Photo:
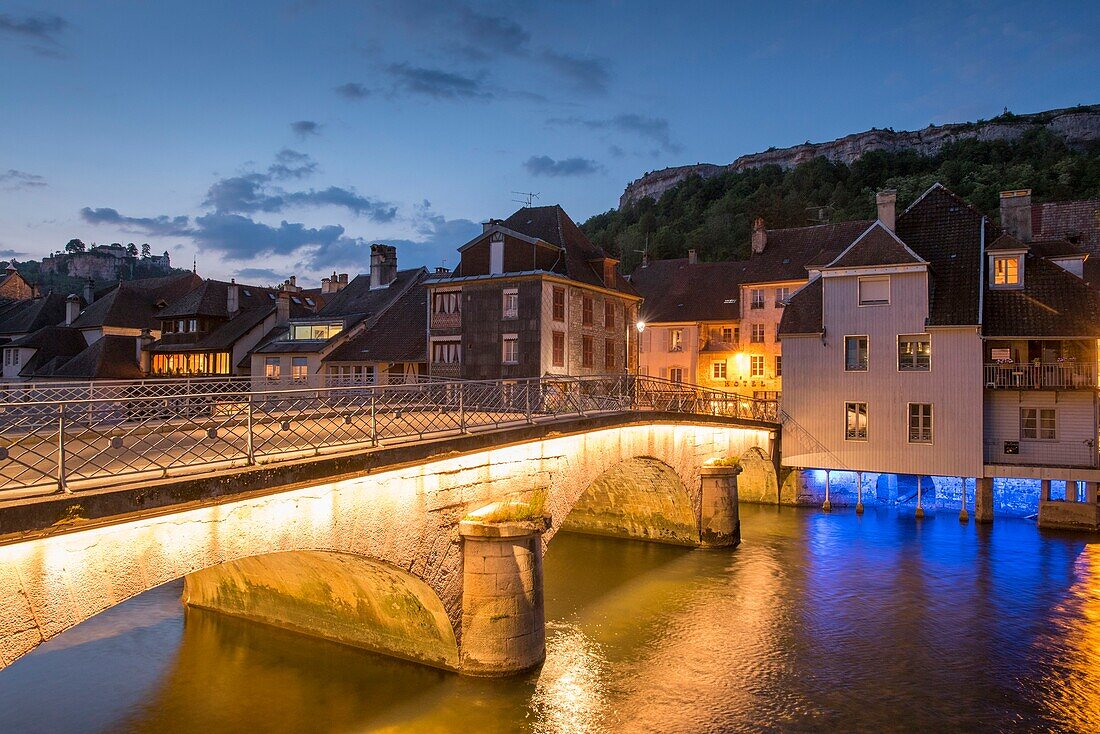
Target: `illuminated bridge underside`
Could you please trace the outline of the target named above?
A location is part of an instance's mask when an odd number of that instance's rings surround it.
[[[101,611],[168,581],[186,577],[185,602],[464,672],[490,675],[511,673],[542,660],[541,553],[558,529],[565,527],[681,543],[724,545],[736,543],[736,490],[724,493],[704,463],[714,457],[741,457],[752,447],[769,448],[768,428],[685,418],[684,422],[636,423],[539,439],[461,454],[440,454],[419,463],[333,481],[220,499],[217,504],[131,514],[94,527],[72,527],[0,546],[0,667],[6,666],[41,643]],[[499,525],[462,522],[470,513],[500,502],[545,509],[546,525],[512,517]],[[608,506],[621,500],[631,506],[629,514]]]

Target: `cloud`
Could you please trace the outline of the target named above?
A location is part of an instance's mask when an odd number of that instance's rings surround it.
[[[666,152],[679,152],[683,148],[672,140],[669,120],[661,117],[650,117],[632,113],[627,113],[604,119],[587,119],[575,117],[565,118],[552,118],[546,121],[553,125],[576,126],[594,130],[603,130],[631,134],[657,143]]]
[[[195,217],[195,227],[188,235],[203,249],[216,249],[230,261],[244,261],[267,255],[289,255],[305,247],[330,245],[343,237],[345,230],[341,225],[326,225],[319,228],[310,228],[301,223],[290,223],[284,220],[277,226],[271,226],[241,215],[216,213]]]
[[[0,249],[0,258],[2,258],[9,261],[17,257],[21,257],[28,254],[28,253],[18,251],[11,249]]]
[[[286,191],[269,185],[270,177],[264,174],[253,173],[221,179],[210,187],[202,205],[212,207],[218,213],[276,213],[292,207],[309,207],[332,206],[345,208],[357,215],[365,216],[377,222],[390,222],[396,215],[396,207],[388,203],[363,196],[351,189],[333,186],[320,190]]]
[[[372,92],[365,85],[355,82],[349,82],[335,87],[336,93],[344,98],[352,100],[359,100],[364,99],[370,96]]]
[[[0,173],[0,186],[5,190],[11,191],[22,189],[46,187],[47,183],[44,177],[15,169],[8,169],[7,173]]]
[[[603,167],[594,160],[578,157],[556,160],[548,156],[531,156],[522,166],[532,175],[537,176],[559,177],[564,176],[583,176],[595,174],[603,171]]]
[[[306,120],[292,122],[290,126],[293,132],[303,139],[312,135],[319,135],[322,125],[314,121]]]
[[[56,58],[61,58],[65,56],[60,39],[61,35],[69,25],[68,21],[57,14],[41,13],[19,16],[7,13],[0,13],[0,36],[26,41],[33,52],[41,56]]]
[[[610,78],[610,72],[606,61],[595,57],[573,55],[548,49],[543,51],[542,58],[548,66],[557,72],[566,79],[577,89],[586,93],[601,94],[606,92]]]
[[[318,164],[307,154],[284,147],[276,156],[274,162],[268,169],[268,175],[275,179],[300,179],[315,173]]]
[[[437,99],[468,99],[477,98],[486,99],[494,96],[484,87],[483,80],[437,69],[412,66],[406,63],[390,64],[386,69],[393,82],[393,92],[425,96]]]
[[[81,218],[87,223],[97,225],[114,225],[125,231],[143,233],[156,236],[174,237],[179,236],[191,236],[192,231],[189,227],[189,218],[185,216],[170,217],[166,215],[148,218],[123,216],[115,208],[96,208],[84,207],[80,212]]]
[[[259,282],[270,285],[281,283],[286,280],[287,276],[266,268],[243,268],[235,271],[234,276],[244,282]]]

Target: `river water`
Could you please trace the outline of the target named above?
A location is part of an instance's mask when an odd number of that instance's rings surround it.
[[[1040,533],[1030,521],[999,518],[993,528],[959,524],[952,512],[917,520],[888,509],[865,514],[742,506],[743,545],[733,551],[707,551],[563,534],[552,540],[544,563],[549,652],[542,669],[508,681],[471,679],[200,611],[183,612],[178,582],[151,591],[61,635],[0,673],[0,731],[5,732],[452,732],[687,732],[1100,731],[1100,548],[1077,536]]]

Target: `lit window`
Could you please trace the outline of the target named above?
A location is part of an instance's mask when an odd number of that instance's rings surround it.
[[[279,380],[281,377],[281,358],[277,357],[269,357],[265,359],[265,377],[269,380]]]
[[[932,443],[933,432],[932,411],[932,404],[909,403],[909,443]]]
[[[764,377],[764,355],[750,355],[750,377]]]
[[[329,323],[315,323],[291,324],[288,334],[289,340],[326,340],[336,335],[342,331],[343,326],[342,322],[333,322]]]
[[[874,276],[872,277],[859,277],[858,282],[858,301],[860,306],[879,305],[886,305],[890,303],[890,276]]]
[[[752,324],[751,327],[750,343],[765,343],[765,324]]]
[[[518,339],[516,335],[512,334],[510,335],[504,335],[502,341],[502,361],[506,364],[514,364],[518,363]]]
[[[907,336],[903,335],[898,337],[898,370],[903,371],[930,371],[930,335],[917,335]]]
[[[296,382],[303,382],[307,380],[308,374],[308,359],[305,357],[292,357],[292,379]]]
[[[845,371],[866,371],[868,368],[868,336],[845,336]]]
[[[866,402],[845,402],[845,440],[867,440],[868,434],[868,407]]]
[[[669,352],[679,352],[683,350],[682,329],[669,329]]]
[[[763,289],[751,289],[751,309],[756,310],[765,308],[765,295]]]
[[[1020,408],[1020,434],[1022,439],[1035,440],[1056,440],[1056,411],[1052,408]]]
[[[726,379],[727,375],[727,363],[724,361],[716,361],[712,363],[712,379]]]
[[[518,317],[518,290],[513,288],[511,289],[505,289],[503,293],[502,318],[507,319],[514,319]]]
[[[721,340],[723,343],[730,344],[735,343],[734,336],[734,329],[731,327],[723,327],[721,331]]]
[[[1000,256],[994,258],[994,266],[993,271],[994,281],[994,285],[1014,285],[1019,283],[1019,261],[1017,256]]]

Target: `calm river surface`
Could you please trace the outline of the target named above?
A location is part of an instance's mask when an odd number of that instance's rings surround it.
[[[953,512],[917,521],[892,511],[832,513],[742,506],[743,544],[736,551],[697,551],[639,543],[561,534],[551,542],[545,565],[549,657],[542,669],[523,678],[499,681],[470,679],[206,613],[182,611],[177,582],[150,592],[65,633],[0,673],[0,732],[404,732],[989,731],[1100,731],[1100,547],[1073,536],[1042,534],[1029,521],[1001,519],[990,529],[958,524]]]

